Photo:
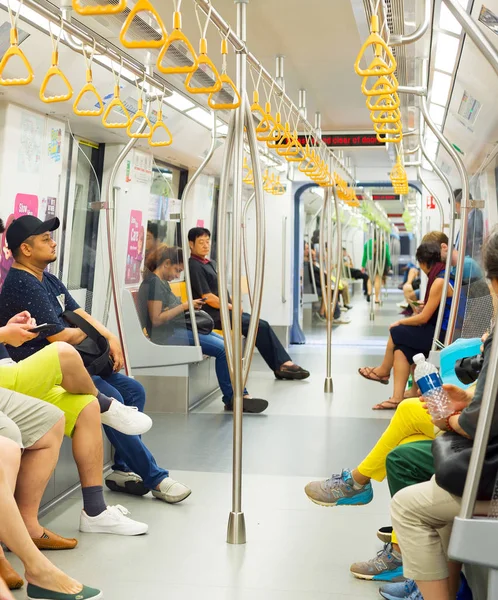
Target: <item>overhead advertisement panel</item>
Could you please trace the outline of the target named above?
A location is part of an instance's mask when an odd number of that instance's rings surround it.
[[[379,142],[375,134],[375,133],[368,132],[366,133],[356,133],[352,134],[344,133],[326,133],[322,134],[322,141],[329,147],[384,147],[384,142]],[[305,135],[299,135],[299,141],[302,145],[306,145],[307,139]],[[313,137],[310,142],[314,142]]]

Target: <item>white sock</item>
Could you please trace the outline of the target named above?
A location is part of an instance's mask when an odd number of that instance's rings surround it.
[[[355,480],[353,476],[351,476],[353,483],[353,489],[358,490],[363,488],[365,484],[360,484]]]

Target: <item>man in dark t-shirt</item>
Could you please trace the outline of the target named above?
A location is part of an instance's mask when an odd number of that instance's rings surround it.
[[[221,328],[220,304],[217,269],[215,262],[208,259],[210,251],[211,235],[208,229],[197,226],[189,231],[188,237],[191,254],[189,261],[193,298],[204,298],[206,303],[203,309],[210,314],[214,321],[216,328]],[[309,377],[310,373],[293,362],[267,321],[260,319],[256,341],[256,346],[270,369],[274,371],[275,375],[278,379],[304,379]],[[242,335],[247,336],[250,320],[250,314],[243,312],[242,317]],[[231,300],[228,294],[229,309],[232,310]]]

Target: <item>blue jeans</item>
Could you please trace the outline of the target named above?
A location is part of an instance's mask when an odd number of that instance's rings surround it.
[[[199,340],[204,354],[215,358],[215,366],[218,382],[223,395],[223,403],[231,403],[233,396],[233,391],[227,361],[223,337],[213,332],[209,334],[199,334]],[[175,345],[194,345],[194,341],[192,331],[186,330],[176,330],[174,334],[168,338],[168,344]],[[244,390],[244,394],[247,394],[247,390]]]
[[[133,472],[139,475],[147,488],[153,489],[169,475],[168,471],[159,467],[151,453],[142,441],[140,436],[129,436],[118,432],[112,428],[104,426],[105,433],[115,449],[115,453],[113,469],[125,472]],[[93,377],[94,384],[100,392],[128,406],[135,406],[143,413],[146,398],[143,386],[135,380],[120,373],[115,373],[104,379],[98,376]]]

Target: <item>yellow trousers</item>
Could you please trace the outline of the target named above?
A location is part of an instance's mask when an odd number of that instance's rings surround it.
[[[430,415],[423,408],[419,398],[405,400],[399,405],[388,427],[372,450],[358,467],[358,472],[379,482],[384,480],[386,476],[386,460],[388,453],[399,445],[418,441],[434,439],[437,430],[432,423]],[[393,532],[392,542],[397,543],[395,533]]]

